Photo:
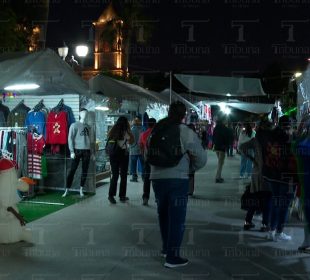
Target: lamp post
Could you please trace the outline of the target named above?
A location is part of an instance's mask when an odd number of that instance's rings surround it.
[[[65,47],[59,47],[58,49],[58,53],[60,57],[62,57],[63,60],[65,60],[65,59],[68,54],[68,47],[64,46]]]
[[[80,45],[76,47],[76,53],[81,59],[81,67],[83,70],[84,64],[84,60],[88,53],[88,46],[84,45]]]
[[[172,102],[172,71],[168,72],[166,72],[165,75],[165,77],[169,76],[169,104],[173,103]]]

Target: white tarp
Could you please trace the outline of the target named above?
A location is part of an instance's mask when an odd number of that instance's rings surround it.
[[[97,75],[89,80],[89,86],[91,91],[98,96],[120,98],[120,99],[135,102],[140,102],[144,99],[150,102],[156,102],[160,103],[167,104],[170,102],[168,100],[160,96],[160,94],[148,90],[136,85],[121,81],[102,75]]]
[[[301,77],[297,79],[297,119],[299,123],[304,117],[309,116],[310,112],[310,64],[305,72],[304,71]]]
[[[88,84],[64,61],[51,49],[48,49],[23,55],[17,53],[15,59],[14,56],[9,56],[9,60],[4,57],[0,58],[0,90],[4,90],[4,88],[10,85],[24,83],[34,83],[40,86],[38,89],[25,91],[18,91],[23,94],[40,95],[47,95],[78,94],[86,96],[90,96]]]
[[[224,102],[206,102],[210,105],[216,105],[220,106],[220,104],[224,104],[229,107],[245,111],[256,114],[265,114],[270,113],[272,109],[274,106],[274,104],[269,104],[255,103],[239,102],[236,100],[232,101]]]
[[[171,98],[172,102],[176,101],[180,101],[184,103],[188,109],[189,108],[190,108],[194,110],[198,113],[200,112],[200,109],[198,107],[187,100],[174,91],[172,89],[171,94]],[[170,100],[170,89],[166,89],[160,92],[160,94],[169,100]]]
[[[173,75],[187,88],[192,92],[202,93],[208,95],[233,96],[262,96],[266,95],[262,88],[260,80],[255,78],[233,77],[207,76],[198,75],[177,74]]]

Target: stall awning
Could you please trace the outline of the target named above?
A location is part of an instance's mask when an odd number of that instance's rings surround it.
[[[152,102],[157,102],[165,104],[168,104],[168,100],[160,96],[160,94],[143,88],[137,85],[121,81],[102,75],[97,75],[89,80],[89,84],[90,90],[98,96],[115,97],[127,100],[134,101],[138,101],[143,98]]]
[[[272,104],[253,103],[243,102],[235,100],[231,101],[225,102],[208,102],[209,105],[219,105],[220,107],[220,104],[225,103],[225,105],[230,107],[233,108],[245,111],[256,114],[265,114],[270,113],[273,107],[274,107],[274,103]]]
[[[174,91],[172,89],[171,96],[172,94],[171,98],[172,102],[175,101],[179,101],[183,102],[186,106],[188,108],[190,108],[196,111],[197,113],[200,112],[199,108],[184,98]],[[166,89],[159,93],[163,96],[169,100],[170,100],[170,89]]]
[[[255,78],[233,77],[207,76],[200,75],[175,74],[174,76],[187,88],[194,93],[194,92],[208,95],[229,96],[262,96],[266,95],[262,88],[260,80]]]
[[[39,88],[29,91],[20,90],[21,93],[25,94],[27,93],[33,95],[44,95],[51,94],[55,95],[70,94],[78,94],[86,96],[89,96],[90,93],[88,85],[80,76],[76,74],[72,68],[64,61],[51,49],[48,49],[40,51],[26,54],[17,53],[15,57],[14,54],[0,58],[0,90],[4,90],[4,88],[10,85],[24,83],[34,83],[40,86]]]

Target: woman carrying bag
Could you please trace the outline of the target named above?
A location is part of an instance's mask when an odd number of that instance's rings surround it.
[[[115,198],[117,191],[117,185],[119,174],[121,178],[120,180],[119,197],[121,202],[125,202],[130,199],[126,196],[127,184],[127,177],[129,158],[128,146],[134,142],[134,137],[130,129],[130,125],[126,117],[120,116],[114,126],[111,129],[108,134],[108,143],[114,142],[115,143],[113,151],[109,150],[109,154],[112,176],[110,181],[109,196],[108,198],[111,204],[116,204]]]

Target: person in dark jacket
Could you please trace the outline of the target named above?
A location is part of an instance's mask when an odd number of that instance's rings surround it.
[[[225,151],[227,150],[229,137],[227,128],[223,122],[223,118],[219,118],[221,119],[218,119],[215,127],[213,133],[213,144],[214,150],[216,153],[218,159],[218,163],[215,181],[217,183],[223,183],[224,179],[222,177],[222,169],[224,164],[225,156]]]
[[[297,165],[294,154],[292,153],[290,140],[291,128],[290,120],[288,116],[282,116],[279,120],[279,124],[275,129],[271,130],[269,134],[265,135],[264,139],[260,139],[262,148],[263,164],[262,173],[265,181],[269,187],[272,193],[272,202],[270,224],[270,230],[268,234],[267,239],[275,241],[282,240],[291,240],[291,236],[283,232],[284,226],[287,219],[289,206],[295,195],[296,184],[298,183],[297,172]]]

